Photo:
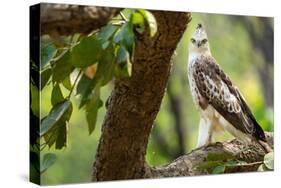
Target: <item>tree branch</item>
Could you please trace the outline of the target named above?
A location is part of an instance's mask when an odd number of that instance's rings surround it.
[[[94,30],[98,29],[103,26],[107,24],[110,19],[119,13],[121,9],[117,8],[91,6],[60,4],[43,3],[40,5],[41,15],[41,35],[46,34],[53,36],[67,35],[71,35],[77,33],[88,34]]]
[[[260,164],[259,161],[263,161],[263,158],[266,153],[265,152],[260,145],[254,144],[249,146],[249,149],[245,150],[243,149],[245,146],[235,139],[234,140],[228,141],[222,143],[218,142],[212,145],[205,147],[198,148],[192,151],[188,154],[182,156],[178,158],[171,163],[165,166],[157,167],[151,167],[147,166],[145,172],[144,178],[174,177],[180,176],[184,176],[203,175],[209,173],[203,170],[204,169],[197,168],[199,164],[206,161],[207,156],[211,153],[222,154],[226,154],[233,157],[233,159],[244,161],[250,164],[242,165],[226,170],[226,172],[243,172],[256,171]],[[273,148],[273,133],[266,133],[267,140],[270,146]]]
[[[169,76],[171,64],[171,58],[182,36],[191,17],[191,13],[160,11],[151,11],[156,18],[158,30],[156,35],[151,39],[148,28],[144,34],[136,34],[136,40],[134,60],[132,64],[132,75],[130,79],[120,80],[115,80],[115,85],[110,97],[108,104],[108,108],[102,128],[102,132],[96,156],[96,160],[94,164],[93,179],[98,181],[113,180],[142,178],[144,174],[146,150],[152,126],[156,116],[159,110]]]

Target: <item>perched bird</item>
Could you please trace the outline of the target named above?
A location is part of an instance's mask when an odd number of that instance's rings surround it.
[[[198,25],[190,41],[189,49],[188,72],[189,83],[193,100],[200,113],[199,133],[197,147],[208,145],[213,141],[213,134],[221,130],[226,130],[241,141],[247,145],[253,141],[256,141],[262,145],[266,150],[270,150],[270,148],[266,142],[264,131],[258,123],[255,118],[238,89],[220,67],[211,53],[208,40],[207,34],[201,23]]]

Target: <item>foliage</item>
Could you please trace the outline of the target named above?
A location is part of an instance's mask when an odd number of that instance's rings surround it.
[[[269,152],[271,153],[267,153],[264,157],[263,164],[260,165],[258,169],[258,171],[270,171],[274,170],[274,152]]]
[[[225,172],[226,168],[229,168],[237,166],[242,164],[246,162],[243,161],[235,160],[235,156],[231,155],[233,154],[226,152],[222,151],[220,152],[209,152],[207,156],[205,161],[200,163],[194,167],[196,168],[205,171],[210,174],[221,174]]]
[[[92,134],[96,125],[98,111],[103,105],[100,94],[100,89],[114,79],[128,79],[131,75],[131,66],[134,56],[135,36],[134,31],[135,27],[141,27],[143,32],[148,28],[150,32],[150,37],[154,36],[157,31],[157,25],[154,16],[149,12],[145,10],[132,10],[124,16],[122,12],[119,17],[114,19],[98,31],[93,31],[89,36],[82,36],[78,34],[64,38],[60,41],[54,41],[44,35],[41,44],[41,52],[40,67],[37,67],[35,63],[32,63],[34,73],[31,79],[35,81],[39,80],[36,76],[40,75],[41,79],[40,84],[32,82],[31,91],[32,101],[31,110],[36,118],[41,118],[40,131],[32,144],[37,149],[31,154],[35,156],[47,146],[51,148],[54,144],[56,149],[61,149],[67,146],[67,133],[73,109],[73,100],[70,95],[74,94],[78,99],[79,103],[79,109],[84,109],[88,126],[89,134]],[[39,93],[43,91],[46,86],[52,86],[51,101],[52,107],[47,115],[42,118],[38,110]],[[42,164],[40,169],[40,173],[44,172],[55,162],[56,158],[55,154],[48,153],[44,155]],[[63,94],[62,87],[68,91],[67,95]],[[37,165],[38,162],[36,156],[34,160]],[[40,140],[45,143],[42,144],[38,143]]]
[[[134,60],[134,43],[135,37],[147,31],[151,34],[151,29],[148,22],[139,10],[124,9],[123,13],[127,22],[120,15],[114,18],[109,24],[88,36],[81,36],[77,34],[69,37],[65,37],[60,41],[52,41],[43,35],[42,47],[50,45],[56,49],[55,55],[48,59],[44,67],[34,67],[34,71],[39,71],[41,76],[41,83],[32,83],[32,108],[35,118],[47,117],[53,108],[52,93],[62,94],[64,100],[69,100],[73,107],[71,118],[53,129],[49,130],[50,134],[46,133],[40,140],[42,157],[47,153],[54,153],[57,157],[56,164],[42,174],[42,183],[50,184],[91,181],[92,165],[101,132],[101,126],[106,109],[104,104],[112,89],[112,85],[108,79],[127,79],[130,75],[130,67]],[[239,88],[261,126],[267,131],[273,131],[273,109],[265,104],[260,80],[256,67],[261,61],[262,54],[253,48],[247,30],[239,21],[234,23],[231,16],[211,14],[192,13],[192,21],[177,48],[169,83],[173,94],[180,100],[183,126],[181,130],[185,139],[184,146],[186,154],[194,148],[196,144],[199,118],[191,99],[186,72],[189,39],[198,22],[202,22],[206,26],[213,55],[225,71]],[[157,128],[157,132],[166,143],[152,134],[149,141],[146,157],[148,163],[153,166],[167,164],[180,155],[178,151],[179,146],[178,141],[179,136],[175,128],[176,123],[169,98],[165,95],[153,129]],[[99,67],[100,61],[95,62],[89,66],[83,67],[82,63],[78,61],[78,68],[71,63],[72,49],[88,37],[97,38],[101,45],[101,55],[111,60],[105,62],[115,62]],[[246,163],[231,158],[220,160],[213,160],[215,164],[206,170],[209,173],[221,173],[233,168],[230,164],[242,165]],[[222,141],[233,138],[228,133],[217,136],[216,141]],[[66,141],[56,141],[57,136],[56,132],[66,133]],[[130,29],[125,32],[123,39],[121,30],[125,27],[124,23],[132,22],[132,28],[126,27]],[[65,143],[67,149],[56,149],[56,142]],[[51,147],[47,145],[45,138],[53,134]],[[41,109],[37,109],[37,103],[40,93],[42,99]],[[95,77],[104,77],[104,84],[94,81]],[[106,56],[105,50],[112,53]],[[128,31],[133,31],[132,35],[128,35]],[[55,130],[60,127],[67,130]],[[89,56],[85,55],[86,62]],[[104,69],[113,71],[100,71]],[[133,37],[133,43],[129,40]],[[100,60],[105,58],[100,56]],[[166,148],[167,152],[162,149]]]
[[[235,156],[229,153],[225,152],[209,152],[207,156],[205,161],[198,164],[195,168],[206,172],[209,174],[221,174],[225,173],[225,172],[238,167],[248,166],[252,165],[256,165],[258,163],[257,162],[253,163],[248,163],[244,161],[238,160],[237,160]],[[260,162],[259,161],[258,164],[260,164]]]
[[[244,161],[238,160],[237,160],[235,156],[229,153],[225,152],[209,152],[207,156],[205,161],[200,163],[194,167],[200,170],[204,171],[210,174],[222,174],[234,168],[241,167],[250,166],[254,166],[259,165],[257,171],[269,171],[274,169],[274,153],[272,152],[266,154],[263,161],[259,161],[250,163]]]
[[[48,168],[54,164],[57,158],[55,154],[51,153],[48,153],[44,155],[42,160],[42,164],[40,165],[41,169],[40,167],[40,172],[42,173],[48,169]]]

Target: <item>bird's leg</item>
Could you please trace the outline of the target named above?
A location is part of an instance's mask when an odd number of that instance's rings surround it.
[[[200,147],[208,145],[212,142],[212,135],[211,122],[205,119],[201,118],[200,120],[199,127],[199,131],[198,138],[197,147]]]

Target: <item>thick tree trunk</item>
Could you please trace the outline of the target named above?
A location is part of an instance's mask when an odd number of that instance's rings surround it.
[[[41,34],[48,34],[52,36],[70,35],[77,33],[87,34],[94,30],[106,25],[111,18],[118,14],[121,9],[117,8],[104,7],[75,5],[63,4],[59,4],[43,3],[40,5],[41,13]]]
[[[94,179],[98,181],[124,179],[140,178],[144,177],[145,171],[145,157],[147,145],[153,123],[159,110],[166,86],[170,71],[171,63],[171,58],[181,37],[185,30],[187,25],[191,18],[190,13],[156,11],[152,11],[157,20],[158,30],[157,34],[154,38],[150,38],[148,34],[140,35],[136,35],[136,43],[134,61],[132,71],[132,77],[127,80],[117,80],[113,91],[110,98],[107,113],[102,128],[102,132],[94,166]]]

